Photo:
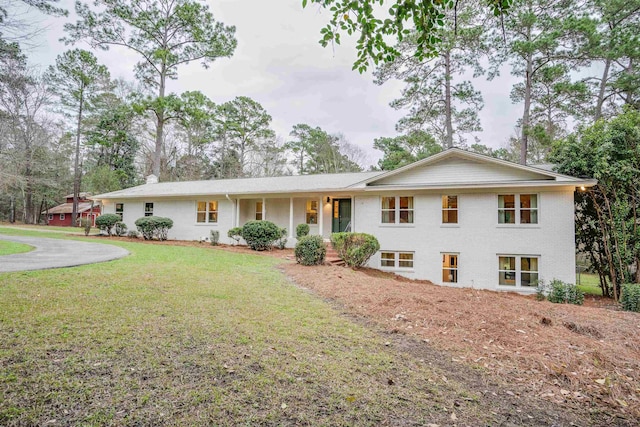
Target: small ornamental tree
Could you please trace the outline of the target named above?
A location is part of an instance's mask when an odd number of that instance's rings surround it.
[[[347,265],[355,268],[364,266],[368,261],[380,248],[379,242],[373,235],[362,233],[343,232],[341,233],[333,233],[331,236],[331,241],[334,248]]]
[[[309,225],[305,223],[300,223],[296,228],[296,236],[298,239],[309,234],[310,230],[310,229]]]
[[[277,225],[272,222],[264,220],[254,220],[246,223],[242,228],[242,236],[245,240],[250,248],[257,251],[270,250],[273,245],[282,235],[281,230]]]
[[[104,214],[97,217],[95,222],[97,227],[103,232],[105,232],[110,236],[112,235],[115,224],[120,221],[120,216],[116,214]]]
[[[234,240],[236,245],[239,242],[242,237],[242,227],[235,227],[230,229],[229,228],[228,234],[227,232],[228,237]]]

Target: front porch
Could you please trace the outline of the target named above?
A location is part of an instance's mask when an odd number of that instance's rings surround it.
[[[309,225],[311,235],[320,235],[327,240],[333,232],[354,231],[354,204],[352,195],[315,194],[295,197],[239,197],[233,200],[234,218],[233,227],[240,227],[247,222],[253,220],[268,220],[282,228],[286,228],[289,240],[296,238],[296,228],[300,223]]]

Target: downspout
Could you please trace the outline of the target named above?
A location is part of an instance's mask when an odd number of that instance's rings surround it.
[[[236,203],[229,197],[229,194],[225,194],[226,199],[230,201],[231,202],[233,207],[232,214],[232,228],[236,227],[235,220],[236,217],[235,212],[236,214],[235,210],[237,209]]]

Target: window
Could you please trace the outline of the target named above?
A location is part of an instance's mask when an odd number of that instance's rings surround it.
[[[116,203],[115,208],[115,214],[119,216],[121,221],[123,220],[123,216],[124,204],[122,203]]]
[[[442,224],[458,224],[458,205],[457,196],[453,196],[444,195],[442,198]]]
[[[537,286],[538,276],[538,257],[524,256],[499,256],[499,285],[519,287],[533,287]]]
[[[201,201],[197,201],[197,223],[218,223],[218,201],[207,201],[209,202]]]
[[[65,215],[66,214],[63,213],[59,214],[59,220],[63,221],[64,219],[65,221]]]
[[[381,217],[382,223],[388,224],[405,223],[413,223],[414,221],[413,215],[414,211],[413,206],[413,197],[409,196],[397,196],[393,197],[381,197]]]
[[[51,221],[53,220],[53,214],[48,214],[48,220]]]
[[[386,251],[381,253],[381,267],[386,268],[408,269],[412,269],[414,265],[414,253],[410,252],[390,252]]]
[[[255,219],[258,220],[262,220],[263,218],[263,202],[261,201],[257,202],[256,201],[255,210]]]
[[[442,255],[442,279],[443,283],[458,283],[458,254],[452,254],[446,253]]]
[[[145,208],[144,215],[145,217],[152,216],[153,216],[153,214],[154,204],[152,203],[147,202],[146,204],[145,202]]]
[[[513,224],[517,223],[524,224],[538,224],[538,213],[537,194],[521,194],[519,195],[498,195],[498,223],[503,224]],[[519,209],[515,209],[517,205]]]
[[[311,224],[309,225],[317,224],[318,222],[318,201],[316,200],[308,200],[306,206],[306,224]]]

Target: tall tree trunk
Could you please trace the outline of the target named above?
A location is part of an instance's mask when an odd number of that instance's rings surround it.
[[[634,92],[633,87],[628,87],[626,91],[625,104],[628,105],[633,105],[633,96]],[[634,71],[634,67],[633,58],[629,58],[629,65],[625,70],[628,75],[629,76],[633,76]]]
[[[33,195],[32,176],[32,165],[31,167],[32,157],[31,142],[28,136],[25,139],[25,153],[26,157],[25,162],[25,179],[26,183],[24,193],[24,204],[23,221],[26,223],[32,223],[33,211],[33,204],[32,199]]]
[[[161,164],[163,140],[163,130],[165,118],[165,109],[162,104],[165,94],[165,85],[166,77],[163,65],[161,76],[160,74],[160,82],[158,98],[161,104],[159,108],[156,112],[157,122],[156,132],[155,149],[153,160],[153,165],[152,172],[156,177],[160,178]]]
[[[76,226],[78,210],[78,203],[80,187],[80,178],[79,163],[80,151],[81,129],[82,114],[83,112],[84,94],[81,88],[79,102],[79,109],[77,121],[75,154],[74,167],[73,201],[72,208],[71,224],[74,228]]]
[[[600,83],[599,91],[595,110],[594,115],[594,121],[596,121],[602,117],[602,111],[605,97],[606,89],[606,85],[608,81],[610,67],[611,65],[611,59],[607,58],[605,62],[605,66]]]
[[[452,115],[451,92],[451,55],[450,51],[446,51],[444,58],[445,60],[445,110],[446,132],[446,148],[450,148],[453,147],[453,136]]]
[[[531,55],[528,54],[525,75],[524,112],[523,110],[521,135],[520,158],[520,164],[526,165],[528,148],[528,141],[530,121],[531,96],[532,86],[533,61]]]

